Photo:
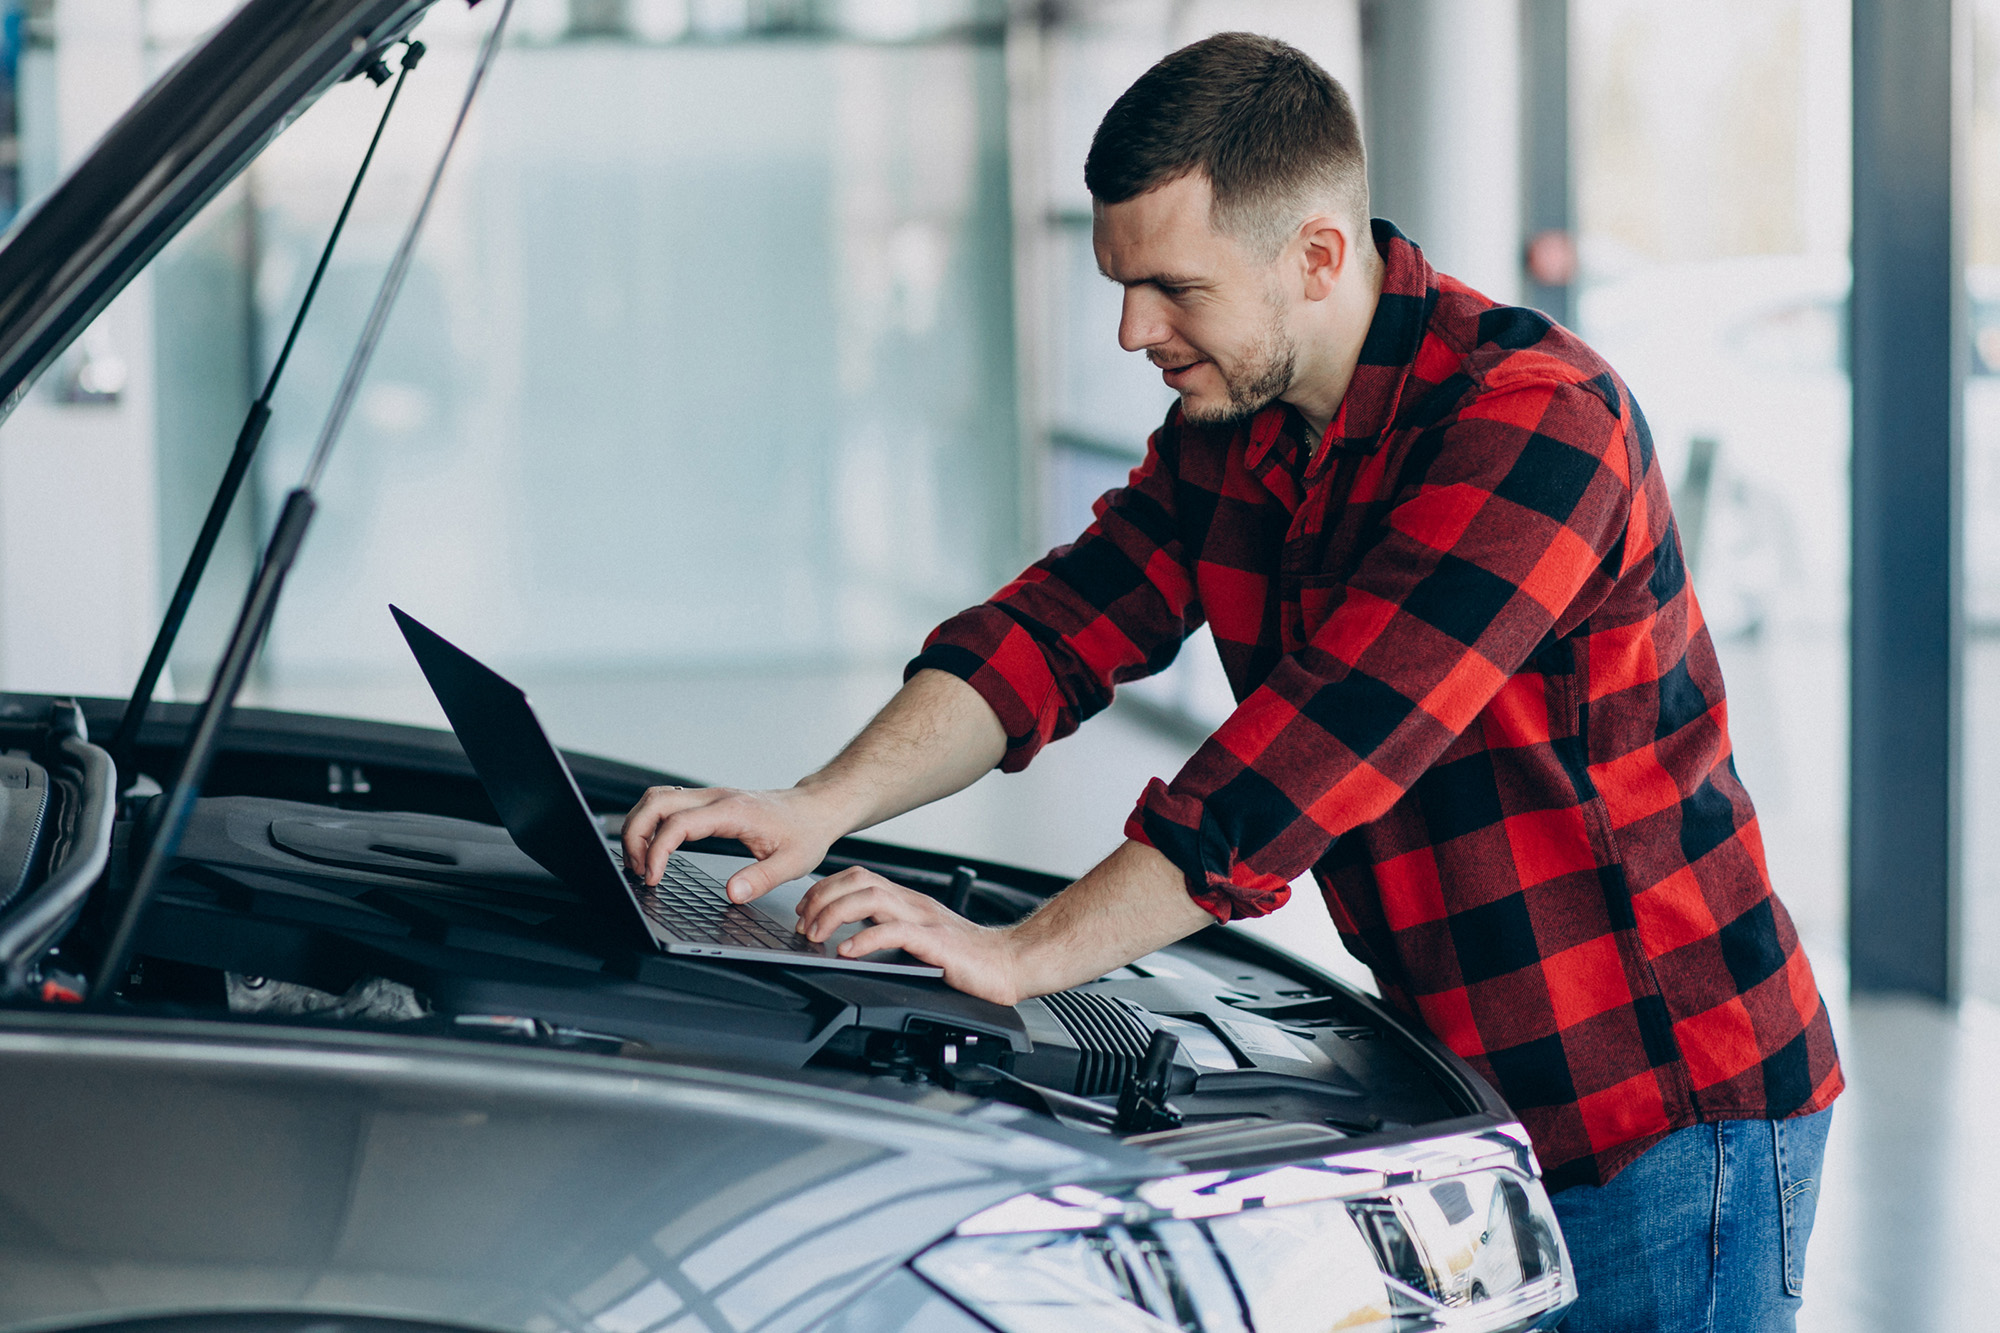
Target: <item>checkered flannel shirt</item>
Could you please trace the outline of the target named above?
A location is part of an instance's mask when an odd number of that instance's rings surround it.
[[[1392,225],[1375,223],[1385,285],[1350,388],[1319,449],[1304,448],[1302,418],[1278,405],[1233,428],[1198,429],[1171,412],[1126,485],[1096,502],[1096,522],[990,599],[939,626],[909,669],[940,668],[972,683],[1005,725],[1008,772],[1109,703],[1115,684],[1162,670],[1205,618],[1239,705],[1171,782],[1151,781],[1125,829],[1183,870],[1193,898],[1223,921],[1273,911],[1310,869],[1348,948],[1373,970],[1385,996],[1420,1020],[1497,1087],[1529,1129],[1552,1188],[1605,1181],[1665,1134],[1698,1121],[1802,1115],[1828,1106],[1843,1085],[1826,1012],[1788,914],[1771,890],[1755,813],[1733,766],[1721,674],[1683,563],[1667,493],[1643,418],[1619,377],[1576,337],[1534,311],[1497,305],[1434,269]]]

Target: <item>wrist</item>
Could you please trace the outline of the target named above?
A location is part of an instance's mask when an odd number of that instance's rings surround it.
[[[992,943],[992,957],[999,995],[993,997],[1000,1003],[1011,1007],[1027,998],[1062,988],[1058,985],[1037,985],[1034,974],[1031,941],[1021,928],[1027,923],[1023,921],[1006,926],[986,927]]]
[[[818,773],[802,779],[791,789],[794,801],[801,806],[805,821],[830,843],[876,821],[869,817],[868,802],[848,784]]]

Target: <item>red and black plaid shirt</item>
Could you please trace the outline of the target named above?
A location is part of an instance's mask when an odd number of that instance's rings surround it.
[[[1008,772],[1110,702],[1115,684],[1160,670],[1205,618],[1240,705],[1171,782],[1152,781],[1125,830],[1181,867],[1195,899],[1222,920],[1271,912],[1310,868],[1349,949],[1373,969],[1383,990],[1492,1081],[1528,1127],[1552,1187],[1605,1181],[1667,1132],[1703,1120],[1788,1117],[1825,1108],[1843,1087],[1827,1015],[1790,919],[1770,887],[1756,817],[1733,766],[1720,671],[1688,578],[1648,429],[1620,378],[1573,335],[1532,310],[1499,306],[1431,268],[1406,237],[1378,221],[1385,285],[1350,388],[1318,451],[1304,448],[1302,418],[1278,405],[1235,427],[1202,430],[1171,413],[1126,485],[1097,501],[1095,523],[986,602],[941,625],[909,669],[946,669],[978,688],[1008,732]]]

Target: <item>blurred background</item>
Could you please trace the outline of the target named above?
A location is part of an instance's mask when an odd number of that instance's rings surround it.
[[[1376,202],[1439,266],[1497,299],[1539,306],[1580,331],[1621,371],[1650,419],[1729,690],[1738,766],[1758,806],[1774,873],[1834,1007],[1854,1087],[1838,1115],[1805,1318],[1808,1328],[1983,1327],[1974,1294],[2000,1282],[1999,1161],[1982,1128],[2000,1092],[2000,128],[2000,0],[1963,4],[1964,95],[1963,688],[1958,1004],[1847,996],[1852,14],[1841,0],[611,0],[522,0],[343,441],[247,702],[443,725],[384,609],[393,600],[526,684],[558,742],[724,784],[786,785],[827,758],[890,695],[927,629],[1087,522],[1089,502],[1133,466],[1171,398],[1145,362],[1116,348],[1118,290],[1095,273],[1081,163],[1101,112],[1154,59],[1209,32],[1244,27],[1293,40],[1345,83],[1363,112]],[[125,694],[247,408],[269,368],[387,93],[360,80],[331,90],[173,242],[0,430],[0,689]],[[281,392],[265,450],[171,665],[170,694],[200,698],[277,502],[297,478],[388,257],[443,140],[477,41],[498,7],[443,0],[418,31],[432,53],[410,80]],[[1201,643],[1032,768],[892,822],[880,835],[1073,874],[1109,851],[1148,776],[1169,776],[1233,704],[1212,653]],[[232,7],[224,0],[0,0],[0,225],[43,193],[138,93]],[[1363,984],[1310,892],[1255,929]]]

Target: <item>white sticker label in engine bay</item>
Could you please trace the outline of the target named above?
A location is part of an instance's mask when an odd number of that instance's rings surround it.
[[[1252,1024],[1220,1019],[1219,1024],[1240,1049],[1249,1054],[1266,1056],[1304,1063],[1313,1063],[1313,1057],[1302,1052],[1288,1035],[1276,1027],[1260,1024]]]

